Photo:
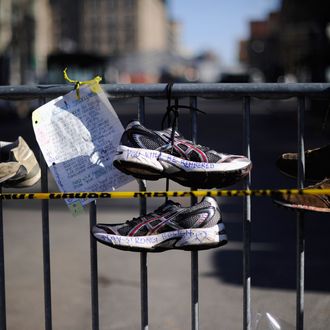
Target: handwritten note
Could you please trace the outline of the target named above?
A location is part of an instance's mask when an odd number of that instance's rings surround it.
[[[80,96],[78,100],[76,90],[55,99],[36,109],[32,114],[33,126],[36,138],[48,166],[61,192],[112,191],[134,179],[128,175],[123,174],[113,167],[112,161],[124,129],[119,119],[107,97],[100,87],[85,85],[80,88]],[[94,199],[66,199],[67,204],[74,215],[79,214],[87,204]]]

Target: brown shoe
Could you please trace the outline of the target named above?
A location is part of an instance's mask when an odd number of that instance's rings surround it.
[[[330,212],[330,195],[303,195],[305,194],[299,195],[280,195],[272,200],[282,206],[295,209],[311,211],[320,212]],[[330,179],[326,179],[321,182],[315,185],[304,188],[303,190],[314,189],[330,189]]]
[[[325,146],[318,148],[305,151],[305,179],[311,181],[319,182],[324,179],[330,177],[330,144]],[[297,176],[297,167],[298,153],[284,153],[277,161],[276,165],[282,173],[288,176],[296,178]]]

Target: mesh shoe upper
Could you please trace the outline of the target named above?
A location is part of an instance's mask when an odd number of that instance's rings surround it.
[[[146,128],[137,121],[132,121],[127,127],[121,139],[121,145],[138,148],[142,148],[156,150],[167,153],[186,160],[197,162],[213,163],[222,162],[229,162],[242,156],[219,153],[204,146],[194,144],[193,142],[186,139],[177,132],[175,130],[173,148],[172,146],[171,137],[172,129],[170,128],[160,131],[154,131]]]
[[[193,142],[186,139],[177,132],[169,128],[164,130],[158,131],[151,130],[146,128],[137,121],[133,121],[127,126],[117,150],[113,163],[115,167],[126,174],[131,175],[139,179],[153,180],[157,180],[161,178],[168,178],[182,185],[195,188],[204,188],[223,187],[231,185],[241,180],[249,174],[252,166],[251,161],[245,156],[220,153],[203,146],[195,144]]]

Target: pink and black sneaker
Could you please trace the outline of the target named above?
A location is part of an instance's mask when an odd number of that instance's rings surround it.
[[[161,131],[155,131],[142,126],[139,121],[131,121],[122,136],[120,144],[117,149],[117,153],[114,158],[114,166],[124,173],[140,179],[153,180],[157,180],[161,178],[168,178],[184,186],[199,188],[217,188],[229,186],[241,180],[250,172],[252,164],[250,160],[244,156],[221,153],[210,149],[204,146],[194,144],[192,141],[187,140],[176,131],[172,134],[171,128]]]
[[[154,211],[146,215],[138,217],[120,224],[98,224],[92,227],[92,234],[96,240],[106,245],[117,249],[135,251],[160,252],[173,249],[194,250],[208,249],[218,247],[227,243],[227,238],[219,207],[215,199],[207,196],[201,202],[189,207],[183,207],[178,203],[169,200]]]

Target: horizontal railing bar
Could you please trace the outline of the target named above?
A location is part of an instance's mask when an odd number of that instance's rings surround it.
[[[330,96],[330,83],[229,83],[178,83],[173,85],[172,92],[173,98],[178,97],[183,97],[194,96],[208,98],[229,97],[246,96],[264,98],[289,98],[303,95],[311,97],[326,98]],[[36,85],[0,86],[0,98],[16,100],[14,99],[45,97],[54,97],[66,94],[73,89],[73,85],[63,84],[64,85]],[[102,88],[108,93],[110,98],[118,97],[122,98],[139,97],[143,96],[148,97],[166,97],[166,84],[101,84]]]

